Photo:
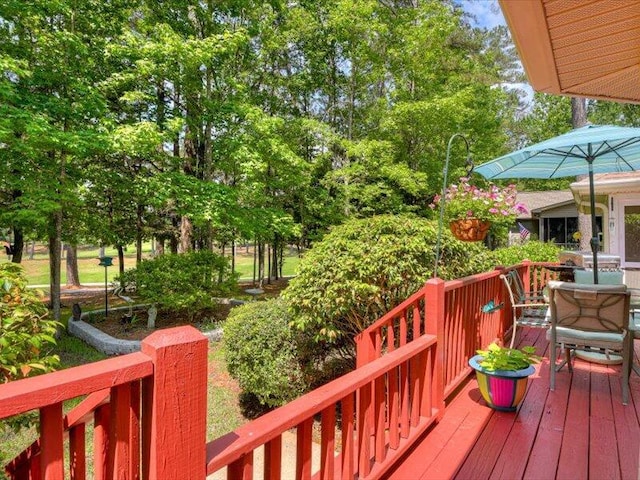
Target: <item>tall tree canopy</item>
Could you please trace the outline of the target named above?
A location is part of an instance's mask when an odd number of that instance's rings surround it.
[[[525,135],[513,125],[522,112],[522,99],[508,85],[520,79],[506,29],[474,29],[453,0],[402,1],[388,0],[320,0],[299,2],[235,0],[209,1],[177,0],[69,0],[20,2],[11,0],[0,5],[0,215],[0,226],[37,238],[48,238],[52,252],[59,251],[60,242],[94,241],[119,247],[153,237],[175,251],[206,249],[248,238],[258,243],[262,266],[269,251],[277,273],[278,253],[288,241],[308,244],[345,219],[387,213],[429,214],[428,204],[440,189],[447,141],[453,133],[464,133],[469,139],[477,162],[502,154]],[[453,146],[451,176],[464,174],[466,159],[461,144]],[[52,259],[52,290],[59,284],[59,258]]]

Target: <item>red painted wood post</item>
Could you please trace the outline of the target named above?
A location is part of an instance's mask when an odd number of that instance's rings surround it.
[[[436,335],[437,341],[436,350],[434,358],[435,364],[433,367],[433,377],[431,380],[431,391],[433,396],[432,403],[433,408],[439,409],[439,419],[444,413],[444,368],[445,356],[444,347],[445,343],[444,338],[445,326],[445,283],[442,279],[434,278],[427,281],[425,287],[425,334]]]
[[[335,473],[335,457],[334,453],[335,447],[335,437],[336,415],[335,405],[331,405],[331,406],[323,410],[321,416],[321,459],[320,480],[329,480],[333,478]]]
[[[62,403],[55,403],[55,404],[43,407],[40,410],[41,448],[41,466],[40,470],[42,479],[51,480],[63,480],[64,476],[63,426]]]
[[[264,445],[264,480],[281,480],[282,464],[282,436],[278,436]]]
[[[110,415],[111,407],[109,403],[97,408],[94,414],[94,476],[95,480],[107,480],[108,460],[107,461]]]
[[[148,429],[148,445],[143,445],[143,458],[148,464],[142,466],[146,479],[188,479],[193,480],[206,479],[206,424],[207,402],[207,358],[208,342],[205,336],[195,328],[188,326],[156,331],[141,342],[141,351],[152,359],[154,366],[153,384],[145,391],[152,390],[152,398],[143,398],[144,405],[143,412],[148,413],[147,418],[143,414],[142,423],[150,423]]]
[[[368,333],[361,333],[355,336],[356,348],[356,368],[360,368],[360,367],[369,363],[375,358],[375,347],[372,333],[366,332]]]
[[[70,469],[69,467],[71,480],[84,480],[86,477],[86,459],[85,436],[86,429],[84,423],[72,427],[69,432]]]

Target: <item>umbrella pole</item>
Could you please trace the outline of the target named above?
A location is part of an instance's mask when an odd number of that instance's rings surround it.
[[[590,241],[592,251],[593,263],[593,274],[594,284],[598,284],[598,270],[597,253],[599,249],[599,239],[597,229],[595,206],[595,190],[594,183],[593,162],[594,158],[590,156],[586,159],[588,163],[590,198],[590,206],[592,229],[592,237]]]

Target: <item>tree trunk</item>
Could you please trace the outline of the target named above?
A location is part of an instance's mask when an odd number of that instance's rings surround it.
[[[136,214],[136,267],[139,266],[142,259],[142,251],[143,229],[143,220],[142,222],[143,206],[138,203]]]
[[[18,227],[13,227],[13,238],[14,236],[13,249],[12,262],[20,264],[22,260],[24,247],[24,237],[22,228]]]
[[[591,251],[590,240],[593,235],[591,220],[591,216],[578,211],[578,227],[580,234],[580,250],[585,251]],[[571,98],[572,116],[572,125],[573,129],[583,127],[587,122],[586,99],[573,97]],[[585,175],[575,177],[578,181],[588,177]]]
[[[267,255],[267,283],[271,285],[272,273],[272,253],[271,255],[272,250],[271,245],[267,245],[266,251]]]
[[[158,238],[156,242],[156,255],[164,255],[165,251],[165,239],[163,238]]]
[[[117,245],[118,261],[119,275],[121,276],[123,275],[125,270],[124,259],[124,247],[121,245]]]
[[[193,225],[190,218],[183,216],[181,220],[180,229],[180,238],[179,253],[185,253],[191,251],[192,249]]]
[[[62,209],[54,212],[51,219],[49,235],[49,255],[50,277],[50,303],[54,320],[60,321],[60,304],[61,282],[61,243],[62,221]]]
[[[262,288],[265,274],[265,243],[261,240],[257,242],[258,252],[258,284],[259,288]]]
[[[69,243],[66,246],[66,286],[80,287],[79,273],[78,269],[77,246],[78,245]]]
[[[235,274],[235,267],[236,245],[235,240],[232,240],[231,245],[231,271],[232,275]]]

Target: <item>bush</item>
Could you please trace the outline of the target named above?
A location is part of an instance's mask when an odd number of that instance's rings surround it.
[[[12,263],[2,263],[0,267],[0,334],[0,383],[31,376],[56,369],[60,359],[51,353],[52,348],[55,344],[55,335],[60,323],[47,319],[48,312],[37,291],[27,289],[27,284],[23,269],[20,265]]]
[[[181,254],[174,254],[162,255],[150,260],[143,260],[137,268],[128,270],[118,279],[127,288],[133,288],[144,301],[155,304],[160,308],[172,310],[188,310],[194,313],[199,310],[212,307],[215,302],[215,297],[227,294],[236,286],[237,276],[231,274],[228,259],[209,251],[200,251]]]
[[[521,263],[525,259],[535,262],[553,262],[558,260],[558,255],[561,250],[560,247],[552,243],[547,243],[539,241],[528,241],[526,243],[498,249],[492,252],[494,259],[496,265],[509,266]]]
[[[353,347],[353,337],[416,291],[432,276],[437,235],[437,223],[411,215],[399,216],[383,215],[366,219],[355,219],[335,228],[309,251],[298,265],[298,276],[291,280],[283,295],[293,311],[294,323],[299,329],[314,334],[318,340],[331,342],[345,354]],[[489,251],[480,243],[468,243],[457,241],[447,229],[443,234],[443,243],[438,274],[443,279],[459,278],[493,268],[494,263]]]
[[[0,270],[0,384],[54,370],[59,366],[59,356],[52,354],[57,328],[61,326],[58,322],[47,319],[48,312],[37,291],[27,289],[27,284],[23,269],[20,265],[12,263],[2,263]],[[16,432],[37,422],[37,416],[32,412],[0,421],[0,430],[10,429]],[[0,451],[0,460],[4,462],[3,455]]]
[[[298,358],[297,338],[298,334],[290,328],[290,317],[285,303],[279,298],[265,301],[251,302],[231,310],[230,314],[224,324],[225,357],[230,375],[237,380],[245,393],[255,395],[261,403],[270,407],[276,407],[284,404],[302,394],[305,390],[304,375]]]

